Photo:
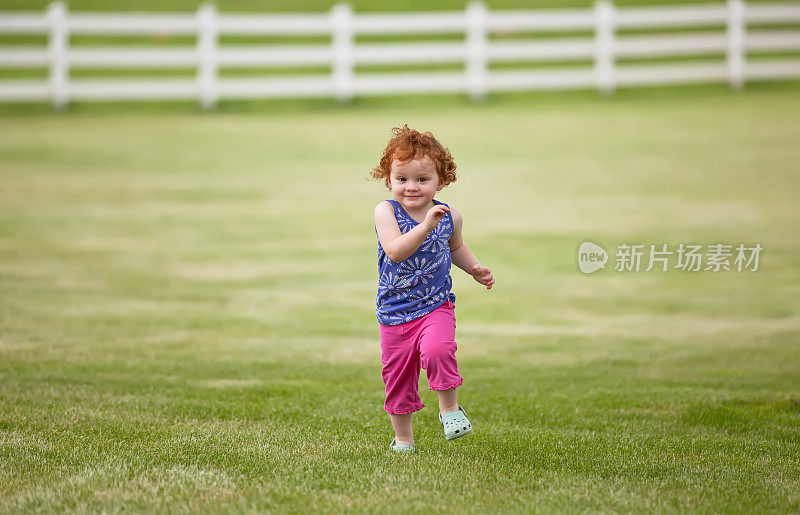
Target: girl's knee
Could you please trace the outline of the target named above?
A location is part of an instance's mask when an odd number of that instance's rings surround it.
[[[431,363],[436,363],[444,361],[448,362],[455,361],[456,341],[451,341],[449,342],[439,342],[431,343],[421,346],[420,351],[422,360],[424,364]]]

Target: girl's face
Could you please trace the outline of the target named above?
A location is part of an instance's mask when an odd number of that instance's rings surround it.
[[[444,187],[436,171],[435,165],[429,156],[425,156],[419,159],[415,159],[403,164],[396,161],[392,162],[389,184],[395,200],[399,202],[407,211],[419,212],[431,208],[434,195]]]

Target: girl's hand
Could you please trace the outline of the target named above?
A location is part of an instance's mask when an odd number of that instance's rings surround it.
[[[481,284],[486,286],[487,290],[492,288],[495,281],[492,274],[490,269],[479,264],[472,265],[471,274],[475,280]]]
[[[434,229],[442,219],[446,213],[450,211],[449,208],[441,204],[436,205],[428,211],[424,220],[423,223],[427,230],[430,231]]]

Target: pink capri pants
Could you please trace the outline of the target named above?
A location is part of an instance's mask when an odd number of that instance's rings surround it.
[[[390,414],[408,414],[419,410],[424,407],[418,392],[420,367],[426,370],[430,390],[446,390],[462,385],[463,379],[459,374],[455,354],[457,347],[455,340],[455,324],[454,303],[448,300],[432,312],[412,321],[392,326],[380,324],[382,375],[385,386],[386,397],[384,409]]]

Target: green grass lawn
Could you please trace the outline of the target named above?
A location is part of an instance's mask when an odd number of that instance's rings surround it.
[[[606,100],[587,93],[504,96],[476,106],[456,97],[360,100],[345,108],[330,102],[276,104],[250,112],[237,103],[212,114],[197,113],[194,106],[76,106],[66,113],[6,108],[0,119],[0,512],[37,511],[432,511],[603,511],[800,512],[800,206],[799,88],[773,85],[732,93],[722,87],[626,91]],[[415,416],[416,455],[394,456],[387,448],[392,435],[383,400],[374,301],[377,277],[372,210],[388,193],[365,178],[394,125],[404,123],[434,131],[451,150],[459,166],[460,179],[436,196],[463,212],[465,239],[498,280],[489,292],[454,268],[459,366],[465,379],[459,398],[475,428],[472,435],[446,443],[437,420],[436,396],[421,382],[426,408]],[[587,238],[613,251],[621,243],[760,243],[764,248],[758,272],[614,272],[613,266],[587,277],[576,266],[576,247]]]

